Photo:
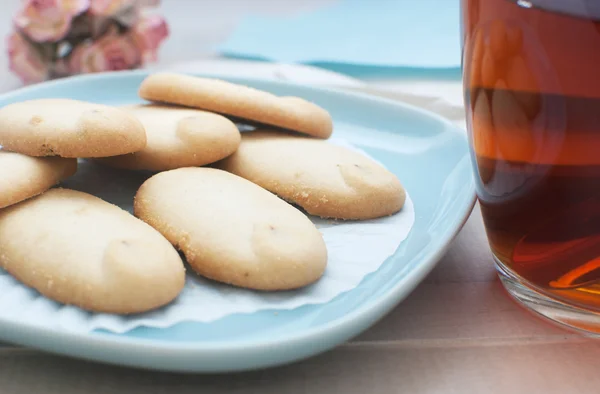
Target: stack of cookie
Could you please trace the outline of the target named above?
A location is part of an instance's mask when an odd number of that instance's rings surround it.
[[[362,220],[391,215],[401,210],[406,197],[398,178],[366,156],[328,142],[334,128],[328,111],[298,97],[283,97],[224,81],[162,72],[145,78],[138,94],[149,103],[118,108],[68,99],[41,99],[11,104],[0,109],[0,218],[0,265],[17,279],[51,299],[92,311],[123,314],[144,312],[168,304],[178,296],[185,284],[185,269],[179,250],[196,273],[213,280],[253,290],[272,291],[300,288],[319,280],[327,266],[327,249],[321,234],[305,214],[334,219]],[[133,215],[88,193],[53,187],[77,172],[77,159],[86,159],[126,171],[148,170],[152,173],[136,194]],[[252,131],[240,133],[234,121],[255,127]]]

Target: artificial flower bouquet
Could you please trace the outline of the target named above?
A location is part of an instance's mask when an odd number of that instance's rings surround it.
[[[158,48],[169,33],[168,26],[164,18],[154,12],[160,0],[23,0],[23,5],[13,20],[15,30],[7,39],[7,43],[10,69],[26,84],[77,74],[131,69],[138,68],[149,62],[156,61]]]

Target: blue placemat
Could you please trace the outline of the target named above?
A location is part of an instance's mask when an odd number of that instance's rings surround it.
[[[333,5],[300,15],[290,16],[266,16],[252,15],[245,18],[226,41],[217,49],[225,56],[310,64],[352,74],[359,74],[367,72],[392,73],[398,72],[421,73],[425,71],[453,75],[460,70],[459,0],[342,0]]]

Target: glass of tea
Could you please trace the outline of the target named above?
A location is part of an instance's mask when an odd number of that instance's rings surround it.
[[[600,0],[461,0],[463,55],[462,61],[464,92],[469,138],[480,206],[489,242],[500,278],[510,294],[527,307],[555,321],[590,334],[600,334]]]

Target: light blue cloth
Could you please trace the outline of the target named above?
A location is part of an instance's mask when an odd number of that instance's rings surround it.
[[[351,66],[356,70],[356,66],[376,67],[388,72],[394,68],[423,69],[460,69],[459,0],[343,0],[333,5],[303,14],[289,17],[275,16],[247,16],[230,37],[218,49],[224,56],[241,57],[295,63],[315,64],[335,69]]]

